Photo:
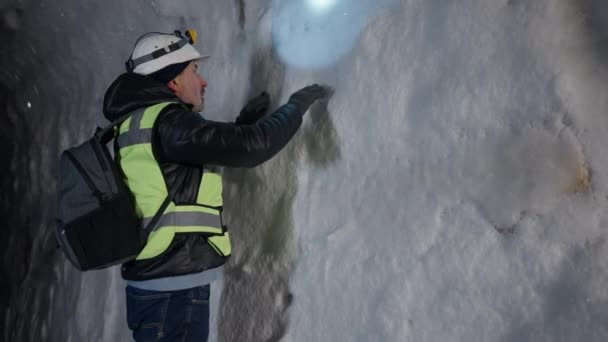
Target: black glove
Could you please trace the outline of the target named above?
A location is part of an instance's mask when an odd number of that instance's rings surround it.
[[[327,96],[327,89],[317,84],[313,84],[303,88],[297,91],[290,96],[288,103],[296,105],[303,115],[315,101]]]
[[[270,102],[270,98],[268,93],[264,91],[259,95],[252,99],[248,101],[241,111],[235,122],[238,125],[248,124],[252,124],[256,122],[264,116],[269,107]]]

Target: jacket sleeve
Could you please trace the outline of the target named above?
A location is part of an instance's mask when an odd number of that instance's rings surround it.
[[[270,115],[253,124],[243,125],[206,120],[199,114],[190,111],[181,106],[175,105],[169,106],[161,112],[155,123],[153,141],[156,157],[159,162],[168,162],[202,166],[208,164],[232,167],[254,167],[270,159],[276,154],[288,143],[299,128],[302,122],[302,113],[294,104],[285,104]]]

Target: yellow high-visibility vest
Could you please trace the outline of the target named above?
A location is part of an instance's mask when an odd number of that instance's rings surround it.
[[[142,227],[146,227],[168,196],[167,188],[160,168],[153,154],[151,141],[153,125],[158,115],[171,102],[164,102],[136,111],[119,126],[117,139],[119,164],[128,187],[134,196],[137,215],[142,218]],[[219,254],[228,257],[231,253],[231,245],[228,232],[224,229],[221,221],[222,195],[222,179],[220,174],[204,170],[198,191],[196,203],[185,205],[177,205],[172,200],[148,237],[147,243],[136,259],[140,260],[151,259],[161,254],[168,248],[176,234],[201,232],[210,234],[206,242]]]

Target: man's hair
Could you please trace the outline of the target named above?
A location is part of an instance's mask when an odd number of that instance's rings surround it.
[[[166,84],[173,80],[176,77],[188,66],[191,61],[187,61],[185,62],[169,65],[153,73],[148,75],[150,77],[164,84]]]

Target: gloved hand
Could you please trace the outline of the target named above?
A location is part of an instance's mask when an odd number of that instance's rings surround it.
[[[303,88],[297,91],[290,96],[288,103],[296,105],[303,115],[315,101],[327,96],[327,89],[317,84],[313,84]]]
[[[236,119],[235,123],[238,125],[247,124],[252,124],[256,122],[264,116],[269,107],[270,102],[270,98],[267,92],[263,91],[261,94],[252,99],[250,99],[242,109],[239,115]]]

